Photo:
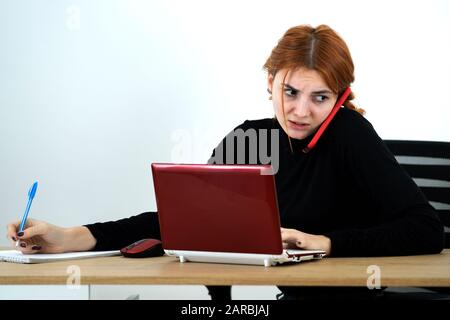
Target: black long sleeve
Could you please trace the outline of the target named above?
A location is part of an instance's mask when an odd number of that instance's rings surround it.
[[[147,238],[161,239],[157,212],[145,212],[145,213],[115,221],[111,221],[107,222],[90,224],[85,225],[90,231],[97,241],[94,251],[111,250],[116,250],[124,247],[139,240]]]

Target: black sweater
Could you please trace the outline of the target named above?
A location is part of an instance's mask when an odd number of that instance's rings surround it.
[[[279,129],[279,168],[275,176],[281,223],[282,227],[297,229],[306,233],[327,235],[331,240],[332,256],[377,256],[440,253],[444,245],[444,233],[443,226],[436,214],[418,187],[397,162],[368,121],[356,112],[348,109],[341,109],[315,147],[307,154],[300,151],[310,141],[311,137],[301,140],[291,139],[294,153],[290,150],[288,137],[275,119],[267,119],[246,121],[234,129],[256,129],[258,141],[260,137],[258,129]],[[86,226],[97,240],[95,250],[117,249],[144,238],[160,238],[157,212],[147,212],[142,214],[117,221],[91,224]],[[245,162],[249,162],[247,143],[246,150],[247,154]]]

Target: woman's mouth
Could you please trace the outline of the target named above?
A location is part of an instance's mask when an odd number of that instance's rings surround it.
[[[310,128],[310,124],[306,123],[296,122],[289,120],[288,123],[289,127],[290,127],[295,130],[305,130]]]

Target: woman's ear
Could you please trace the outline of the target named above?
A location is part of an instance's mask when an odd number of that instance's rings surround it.
[[[273,92],[272,87],[273,89],[273,84],[274,78],[272,74],[268,74],[268,90],[271,94]]]

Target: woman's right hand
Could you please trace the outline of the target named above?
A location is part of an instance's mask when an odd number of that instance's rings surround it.
[[[7,237],[13,242],[14,247],[18,240],[20,245],[14,248],[27,254],[32,253],[61,253],[71,251],[84,251],[92,249],[96,243],[95,239],[86,227],[63,228],[46,222],[28,218],[23,234],[18,232],[21,221],[16,221],[7,225]]]

